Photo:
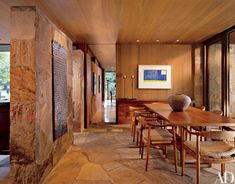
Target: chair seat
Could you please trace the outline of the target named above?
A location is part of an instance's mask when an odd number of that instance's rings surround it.
[[[220,158],[234,156],[235,152],[235,150],[232,146],[227,143],[223,141],[202,141],[204,142],[200,142],[200,155],[203,156],[216,158]],[[196,141],[186,141],[184,144],[193,151],[196,152]]]
[[[171,143],[173,139],[173,138],[172,134],[166,129],[156,128],[155,129],[151,129],[150,135],[151,141],[152,144],[157,143],[155,144],[160,143]],[[144,129],[143,131],[143,135],[144,141],[147,141],[148,139],[148,129]]]
[[[199,126],[191,126],[192,129],[196,131],[202,131],[203,127]]]

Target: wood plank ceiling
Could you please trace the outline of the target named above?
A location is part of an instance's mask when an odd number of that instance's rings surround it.
[[[156,40],[160,40],[160,43],[175,43],[177,39],[182,43],[195,43],[210,37],[226,29],[231,26],[235,25],[235,0],[35,0],[31,3],[37,3],[49,16],[63,30],[74,40],[88,43],[95,54],[103,66],[107,69],[115,65],[115,43],[136,43],[136,40],[140,40],[140,43],[156,43]],[[14,5],[14,3],[24,2],[24,0],[2,0],[6,4]],[[0,33],[7,31],[0,28]],[[0,19],[5,16],[0,13]]]

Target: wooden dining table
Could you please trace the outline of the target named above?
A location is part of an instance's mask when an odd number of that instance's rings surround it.
[[[158,102],[160,103],[145,104],[146,107],[157,114],[169,123],[175,126],[180,126],[178,127],[187,126],[235,126],[235,119],[229,118],[230,117],[221,116],[212,112],[208,111],[204,111],[200,109],[193,107],[190,106],[186,111],[181,112],[177,112],[173,111],[169,104],[165,103],[162,103]]]
[[[184,140],[183,131],[183,127],[194,126],[201,126],[205,127],[216,126],[226,126],[230,127],[231,126],[235,127],[235,119],[234,119],[216,114],[208,111],[204,111],[191,106],[185,111],[181,112],[177,112],[173,111],[169,104],[165,103],[162,103],[158,102],[160,103],[145,104],[145,106],[154,112],[164,120],[168,122],[171,125],[179,128],[180,129],[179,138],[178,140],[180,141],[179,145],[180,145],[178,149],[182,150]],[[180,151],[181,155],[181,162],[182,164],[183,156],[182,151]]]

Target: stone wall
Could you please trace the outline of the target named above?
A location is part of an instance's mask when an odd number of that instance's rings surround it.
[[[73,127],[72,120],[72,60],[71,56],[72,46],[72,41],[65,35],[52,23],[35,7],[12,7],[11,12],[11,72],[10,76],[11,80],[11,129],[10,133],[11,155],[11,167],[12,183],[40,183],[64,154],[73,141],[73,136],[72,131]],[[67,75],[68,105],[67,123],[69,131],[60,138],[53,142],[52,97],[52,52],[51,43],[53,39],[67,49]]]
[[[202,48],[198,47],[194,49],[194,95],[195,105],[198,106],[202,106],[203,104],[203,65],[201,55],[201,49]]]
[[[208,68],[209,82],[208,80],[209,88],[209,95],[208,93],[209,101],[209,110],[221,110],[222,108],[222,94],[221,96],[222,76],[221,71],[222,67],[221,63],[222,53],[221,54],[222,48],[222,44],[220,43],[216,43],[211,45],[208,47]]]
[[[72,97],[73,101],[73,130],[76,132],[83,131],[84,127],[84,53],[80,50],[73,50],[72,53],[73,73],[73,93]]]
[[[94,118],[94,117],[96,114],[101,109],[102,101],[102,89],[100,86],[100,92],[99,89],[99,75],[100,77],[101,82],[100,80],[101,83],[102,81],[102,73],[101,69],[97,64],[93,63],[92,64],[92,73],[93,71],[96,75],[96,93],[95,97],[93,94],[92,99],[92,122]]]
[[[234,75],[235,71],[235,44],[230,43],[229,48],[229,53],[230,69],[230,107],[229,112],[230,117],[235,117],[235,104],[234,106],[235,102],[235,79]]]

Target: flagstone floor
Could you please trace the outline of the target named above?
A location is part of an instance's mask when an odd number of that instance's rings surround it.
[[[43,184],[149,184],[153,183],[166,184],[181,184],[194,183],[195,169],[186,167],[185,176],[180,176],[180,167],[178,174],[174,173],[174,167],[172,161],[172,152],[170,148],[168,159],[163,158],[160,150],[154,149],[151,150],[151,158],[149,164],[149,168],[148,172],[144,172],[145,159],[141,159],[138,150],[132,140],[130,134],[130,125],[106,125],[88,129],[87,132],[74,134],[74,145],[70,148],[62,159],[45,180]],[[220,167],[218,164],[215,168],[214,164],[212,168],[203,168],[201,171],[201,183],[210,184],[219,183],[217,177]],[[230,171],[235,171],[234,164],[230,164],[225,168]]]

